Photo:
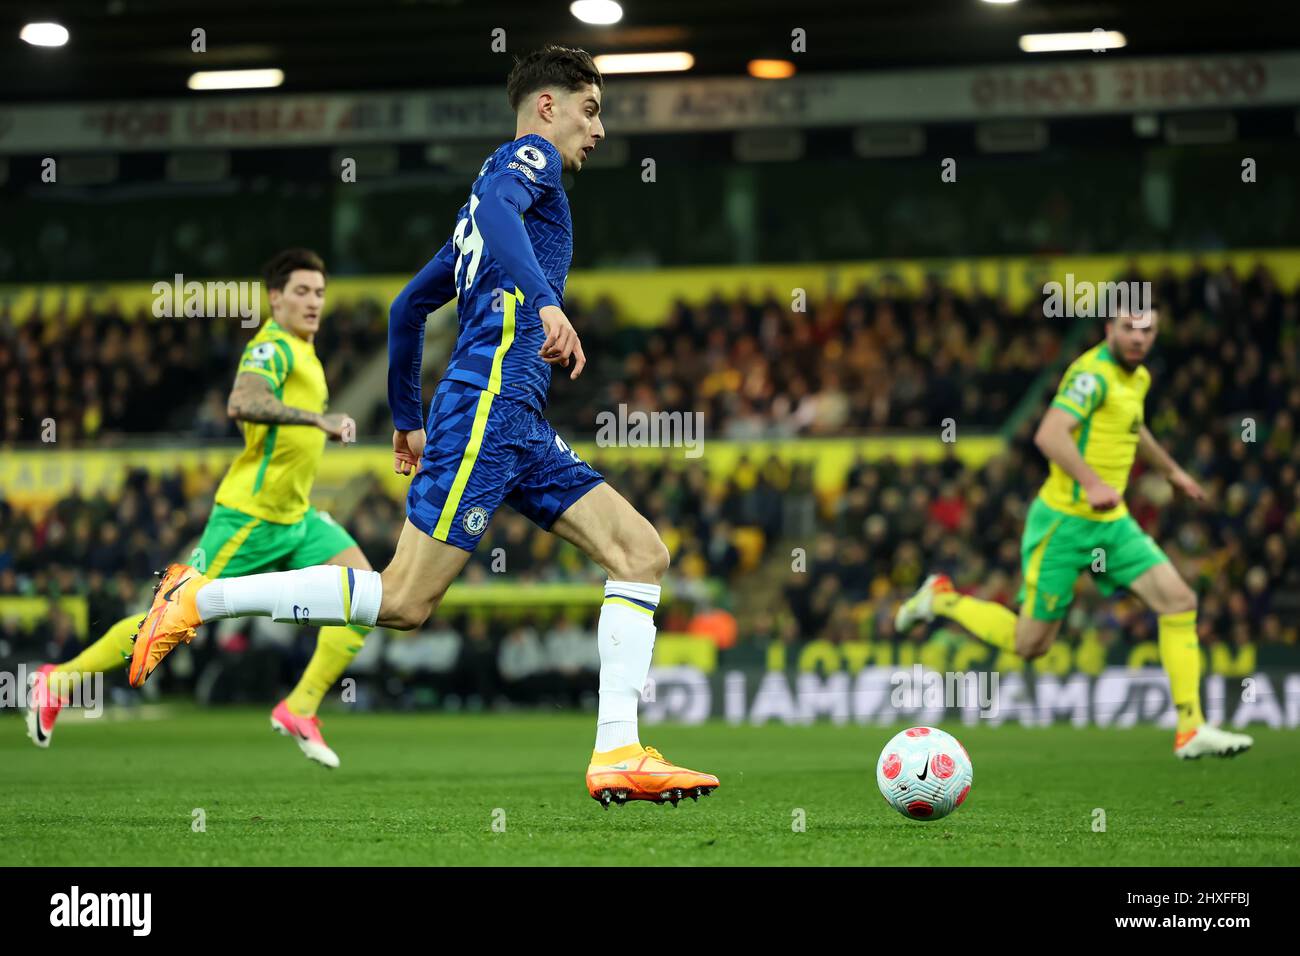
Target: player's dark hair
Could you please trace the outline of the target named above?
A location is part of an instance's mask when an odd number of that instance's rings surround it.
[[[526,96],[549,87],[557,87],[573,93],[591,84],[603,90],[603,78],[589,53],[584,50],[550,44],[517,59],[507,81],[507,95],[511,110],[517,112]]]
[[[262,273],[266,291],[277,290],[283,291],[292,273],[297,270],[319,271],[323,275],[327,274],[323,259],[313,251],[303,248],[291,248],[280,251],[263,266]]]

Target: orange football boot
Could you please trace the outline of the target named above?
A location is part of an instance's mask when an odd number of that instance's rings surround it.
[[[630,800],[642,800],[675,805],[685,797],[697,798],[709,794],[719,786],[718,777],[671,764],[654,748],[635,743],[602,753],[594,752],[586,776],[587,788],[591,797],[607,808],[611,802],[623,804]]]
[[[153,603],[133,638],[133,651],[127,680],[132,687],[140,687],[167,654],[182,642],[188,644],[195,636],[197,626],[202,623],[196,604],[197,592],[211,580],[188,565],[176,563],[166,567],[156,588]]]

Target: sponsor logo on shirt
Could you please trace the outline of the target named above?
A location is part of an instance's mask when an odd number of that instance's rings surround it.
[[[524,174],[531,182],[536,183],[536,176],[534,172],[526,166],[518,162],[511,161],[507,166],[507,169],[513,169],[518,170]]]

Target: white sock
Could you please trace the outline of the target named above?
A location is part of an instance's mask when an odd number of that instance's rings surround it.
[[[639,742],[637,719],[638,706],[649,671],[656,631],[652,615],[659,601],[661,589],[658,585],[610,580],[606,582],[605,597],[598,623],[598,648],[601,661],[596,752],[603,752]]]
[[[604,723],[598,723],[595,747],[596,752],[603,753],[633,743],[639,743],[638,726],[637,721],[615,721]]]
[[[379,572],[324,565],[297,570],[214,580],[200,589],[196,598],[197,610],[202,621],[245,616],[267,616],[278,622],[312,625],[339,625],[353,623],[373,627],[377,620],[382,594],[382,580]]]

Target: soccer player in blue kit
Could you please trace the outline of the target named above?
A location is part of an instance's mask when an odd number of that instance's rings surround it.
[[[517,61],[507,81],[507,94],[517,119],[515,138],[487,157],[459,214],[452,238],[397,296],[390,309],[388,393],[394,424],[394,470],[412,477],[404,525],[392,563],[382,572],[327,566],[212,581],[182,563],[168,566],[135,640],[136,665],[149,674],[175,645],[191,640],[199,623],[253,614],[284,622],[378,626],[408,631],[424,623],[463,568],[502,501],[579,548],[608,573],[597,636],[601,663],[596,741],[586,779],[589,794],[604,805],[634,800],[669,802],[708,794],[720,784],[715,776],[676,766],[638,739],[637,709],[649,669],[656,630],[653,618],[670,555],[653,526],[568,447],[543,416],[553,366],[569,369],[573,381],[586,363],[577,333],[563,311],[563,295],[572,253],[572,221],[560,173],[580,170],[605,133],[600,117],[603,80],[588,52],[550,45]],[[454,298],[458,300],[459,330],[455,348],[423,423],[419,380],[426,315]]]

